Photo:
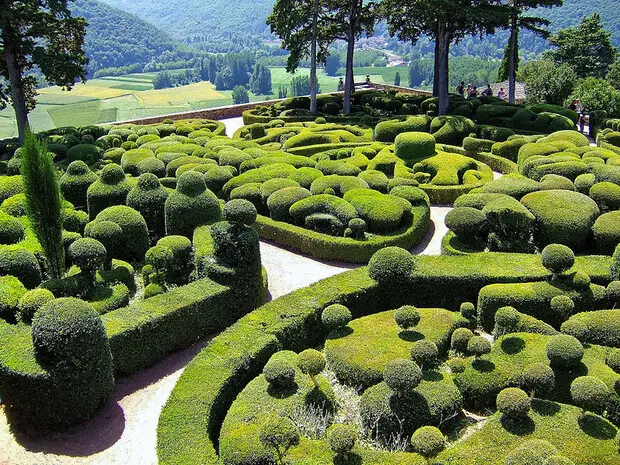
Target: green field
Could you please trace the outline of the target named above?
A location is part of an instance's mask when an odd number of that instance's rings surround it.
[[[210,82],[202,82],[168,89],[154,90],[151,84],[157,73],[142,73],[91,79],[85,84],[77,84],[72,91],[68,92],[56,87],[50,87],[39,89],[37,108],[29,116],[33,131],[41,131],[61,126],[77,126],[134,119],[153,116],[218,107],[232,104],[231,91],[217,91]],[[400,72],[403,84],[406,83],[407,67],[356,69],[356,82],[363,82],[369,73],[373,82],[392,84],[396,70]],[[0,139],[16,136],[17,132],[13,110],[9,107],[0,112]],[[290,89],[290,83],[293,75],[286,73],[285,68],[272,68],[272,88],[276,98],[279,87]],[[340,76],[332,77],[319,70],[318,77],[321,92],[336,92]],[[251,102],[267,100],[275,96],[255,95],[250,93]],[[299,69],[295,75],[309,75],[309,69]],[[341,69],[339,74],[343,75],[345,70]]]

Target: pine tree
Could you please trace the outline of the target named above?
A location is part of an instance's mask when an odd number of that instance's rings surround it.
[[[400,72],[396,72],[394,80],[394,85],[396,86],[400,86],[401,82]]]

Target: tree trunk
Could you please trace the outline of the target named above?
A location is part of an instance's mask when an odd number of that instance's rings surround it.
[[[509,46],[509,78],[508,91],[509,103],[514,104],[515,102],[516,65],[517,45],[518,32],[517,17],[516,12],[513,12],[511,19],[511,24]]]
[[[349,25],[346,62],[344,99],[343,108],[345,114],[350,114],[351,110],[351,95],[354,90],[354,74],[353,69],[354,57],[355,35],[357,16],[358,0],[351,1],[351,4],[349,18]]]
[[[437,34],[435,39],[434,54],[434,62],[433,85],[433,97],[439,97],[439,79],[440,69],[439,62],[440,58],[439,35],[440,27],[438,22]]]
[[[317,113],[317,29],[319,0],[313,0],[313,9],[312,30],[311,53],[310,85],[310,111],[313,115]]]
[[[26,101],[23,86],[21,72],[15,56],[12,51],[9,40],[5,34],[3,38],[4,48],[4,56],[9,76],[9,80],[11,88],[11,96],[17,123],[19,140],[23,143],[25,135],[29,128],[28,114],[26,105]]]
[[[449,59],[450,35],[446,28],[445,22],[441,22],[439,27],[437,41],[439,44],[438,83],[438,93],[439,101],[438,114],[443,115],[448,112],[449,104],[449,88],[448,90],[449,81],[448,77],[449,73]]]

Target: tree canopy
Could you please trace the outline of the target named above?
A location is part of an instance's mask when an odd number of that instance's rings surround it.
[[[83,18],[73,17],[67,6],[68,0],[25,0],[18,2],[0,2],[0,49],[2,56],[0,63],[0,73],[9,83],[8,87],[0,86],[0,108],[11,102],[15,110],[20,137],[22,141],[28,127],[28,112],[36,106],[36,79],[28,73],[35,67],[39,69],[48,82],[70,90],[78,78],[85,81],[87,59],[83,50],[86,22]]]
[[[611,41],[611,33],[604,28],[599,14],[595,13],[583,19],[579,26],[569,27],[560,31],[550,38],[550,43],[557,48],[551,54],[555,62],[570,65],[579,77],[583,78],[591,76],[605,78],[610,66],[614,63],[617,52]]]

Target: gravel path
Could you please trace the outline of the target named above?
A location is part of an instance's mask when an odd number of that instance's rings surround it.
[[[119,379],[115,390],[107,402],[90,421],[56,434],[31,437],[19,432],[13,432],[7,422],[4,410],[0,408],[0,465],[77,464],[148,465],[157,463],[156,452],[156,426],[161,411],[184,368],[195,355],[209,343],[209,336],[189,348],[170,356],[158,364],[131,377]],[[317,281],[355,267],[356,265],[316,260],[281,248],[272,243],[261,241],[262,262],[269,274],[270,298],[276,298]],[[412,250],[413,253],[435,255],[440,253],[441,239],[447,230],[444,224],[444,218],[450,207],[434,207],[430,210],[432,223],[424,241]],[[225,120],[230,137],[243,124],[241,118]]]

